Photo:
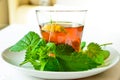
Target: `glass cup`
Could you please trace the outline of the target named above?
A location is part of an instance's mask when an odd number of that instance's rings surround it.
[[[47,41],[48,42],[52,42],[56,44],[66,44],[70,46],[72,46],[72,48],[76,51],[80,51],[80,45],[82,37],[83,30],[85,21],[85,17],[87,10],[36,10],[37,20],[39,25],[41,37]]]

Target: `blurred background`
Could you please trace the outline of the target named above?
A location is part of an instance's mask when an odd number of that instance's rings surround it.
[[[29,23],[29,19],[31,19],[35,16],[31,16],[35,14],[33,13],[32,15],[31,12],[34,12],[35,9],[40,7],[40,8],[44,6],[49,7],[49,6],[53,6],[55,4],[56,0],[0,0],[0,29],[5,28],[3,27],[7,27],[7,25],[14,24],[25,24]],[[29,16],[30,18],[28,18]]]
[[[0,29],[2,29],[2,28],[7,26],[9,24],[9,20],[8,7],[8,1],[6,0],[0,0]]]
[[[80,9],[87,9],[89,11],[88,14],[88,18],[87,18],[89,22],[89,26],[101,26],[99,27],[103,26],[102,24],[109,26],[108,24],[110,24],[115,27],[116,26],[118,26],[120,17],[119,15],[120,13],[119,4],[119,0],[0,0],[0,30],[8,25],[13,24],[27,24],[31,23],[34,24],[35,22],[35,13],[34,13],[36,9],[44,9],[44,7],[49,7],[53,6],[60,7],[64,9],[64,7],[68,6],[69,7],[73,6],[74,8],[75,6],[78,7]]]

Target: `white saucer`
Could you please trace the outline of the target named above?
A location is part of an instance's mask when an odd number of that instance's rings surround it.
[[[7,63],[7,65],[16,69],[23,73],[23,74],[32,76],[46,79],[72,79],[81,78],[88,77],[94,75],[95,75],[104,71],[105,71],[110,68],[117,64],[120,58],[120,55],[114,48],[110,47],[106,47],[106,49],[110,51],[110,57],[105,61],[106,65],[102,66],[103,67],[96,68],[89,70],[85,71],[69,72],[58,72],[46,71],[42,71],[34,70],[30,64],[27,64],[21,67],[19,65],[24,59],[24,51],[22,52],[11,52],[8,50],[9,48],[4,50],[2,53],[2,58],[5,63]]]

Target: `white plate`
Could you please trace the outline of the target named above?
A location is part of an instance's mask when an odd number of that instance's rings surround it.
[[[25,65],[21,67],[19,65],[21,62],[22,61],[24,60],[24,51],[22,52],[9,52],[9,51],[8,49],[4,50],[2,54],[2,58],[4,62],[8,63],[8,65],[16,69],[17,69],[23,73],[27,75],[28,75],[41,78],[50,79],[69,79],[82,78],[94,75],[102,72],[114,66],[118,62],[120,58],[119,54],[114,48],[110,47],[106,47],[106,49],[110,51],[110,56],[106,61],[105,63],[107,64],[99,68],[95,68],[90,70],[85,71],[69,72],[59,72],[43,71],[38,71],[33,69],[32,66],[31,66],[28,64]]]

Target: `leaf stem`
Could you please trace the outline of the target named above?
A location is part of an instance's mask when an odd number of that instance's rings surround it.
[[[100,46],[112,45],[112,43],[104,43],[106,44],[101,44]]]

